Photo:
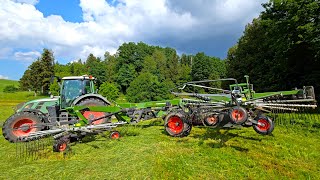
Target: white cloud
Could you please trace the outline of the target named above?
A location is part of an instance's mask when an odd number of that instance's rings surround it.
[[[0,0],[0,50],[8,47],[11,49],[15,48],[32,50],[46,48],[52,49],[56,58],[65,59],[69,61],[80,58],[86,58],[90,52],[102,57],[106,49],[113,54],[122,42],[135,41],[143,41],[159,45],[172,46],[180,46],[177,50],[184,51],[183,44],[188,44],[196,40],[202,39],[208,43],[213,42],[209,37],[242,32],[244,23],[256,16],[260,11],[259,7],[261,2],[254,0],[245,0],[241,1],[235,0],[191,0],[187,1],[169,0],[122,0],[114,1],[110,4],[103,0],[80,0],[80,6],[83,12],[83,22],[79,23],[66,22],[61,16],[53,15],[46,17],[33,6],[38,0],[18,0],[14,1],[6,0]],[[37,55],[38,52],[32,51],[27,53],[17,52],[13,56],[19,60],[29,60]]]
[[[9,79],[9,77],[2,75],[0,75],[0,79]]]
[[[32,61],[36,59],[42,55],[37,51],[31,51],[29,52],[16,52],[15,51],[14,56],[17,60],[26,61]]]
[[[19,3],[23,3],[35,5],[40,1],[38,0],[12,0]]]

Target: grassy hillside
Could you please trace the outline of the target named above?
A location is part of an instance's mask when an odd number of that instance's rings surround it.
[[[4,87],[8,86],[9,85],[13,85],[17,87],[19,86],[19,82],[18,81],[10,80],[0,79],[0,92],[3,92]]]
[[[16,149],[20,147],[8,142],[0,136],[0,170],[1,168],[0,179],[130,179],[320,179],[320,143],[316,143],[320,140],[320,129],[306,129],[294,126],[289,127],[277,126],[272,136],[263,136],[256,133],[252,128],[230,129],[214,129],[202,127],[193,127],[190,136],[183,138],[176,138],[170,137],[165,133],[161,119],[139,123],[137,126],[132,125],[117,128],[124,136],[118,140],[110,140],[108,136],[104,137],[100,135],[92,138],[86,138],[83,142],[71,145],[71,152],[65,156],[60,153],[53,153],[49,144],[50,153],[37,160],[27,160],[16,157]],[[0,124],[13,113],[11,107],[14,103],[0,100],[1,107],[0,112]]]

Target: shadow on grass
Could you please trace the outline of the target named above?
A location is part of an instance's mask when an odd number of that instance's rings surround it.
[[[227,143],[230,140],[236,138],[240,138],[246,140],[255,141],[259,142],[263,140],[262,139],[253,137],[249,137],[242,135],[240,135],[244,133],[240,131],[235,133],[230,131],[234,129],[235,128],[230,128],[218,127],[214,128],[206,127],[199,127],[197,128],[204,129],[205,129],[205,133],[201,133],[193,134],[185,138],[180,138],[176,141],[179,143],[184,143],[188,142],[192,139],[198,139],[198,145],[204,145],[208,146],[212,148],[217,148],[230,147],[238,151],[243,152],[247,152],[250,150],[249,149],[234,145],[231,145]],[[162,134],[168,135],[168,133],[164,130],[163,129]]]
[[[219,128],[214,129],[210,128],[206,128],[206,132],[203,134],[196,134],[192,137],[198,139],[199,139],[199,144],[203,144],[205,140],[214,139],[214,141],[207,142],[206,145],[212,148],[217,148],[230,147],[238,151],[243,152],[247,152],[250,150],[249,149],[234,145],[228,145],[227,142],[232,139],[235,138],[242,138],[248,140],[261,141],[261,139],[254,138],[250,137],[242,136],[240,132],[239,133],[235,133],[229,132],[230,128]]]

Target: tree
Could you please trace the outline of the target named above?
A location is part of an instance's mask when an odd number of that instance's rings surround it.
[[[263,4],[264,10],[260,15],[258,19],[254,19],[252,23],[247,25],[243,35],[239,40],[236,46],[229,50],[227,63],[228,65],[229,74],[236,78],[242,78],[245,74],[250,75],[251,82],[254,84],[257,91],[271,91],[289,89],[296,87],[300,87],[307,84],[315,86],[316,93],[320,91],[320,86],[317,79],[320,77],[320,61],[319,57],[320,47],[320,19],[319,15],[320,9],[320,5],[318,1],[310,0],[271,0],[270,2]]]
[[[154,47],[141,42],[140,42],[136,44],[133,42],[128,42],[130,43],[125,43],[121,45],[118,49],[117,53],[119,57],[118,59],[119,61],[118,66],[119,70],[124,64],[130,64],[134,67],[136,72],[140,72],[142,70],[143,66],[143,61],[145,57],[152,54],[154,50]]]
[[[42,70],[43,72],[42,65],[40,59],[38,59],[31,64],[25,72],[23,76],[20,80],[20,87],[22,87],[25,89],[30,89],[34,91],[35,95],[36,96],[38,92],[40,92],[43,88],[42,89],[43,85]]]
[[[116,84],[107,82],[106,82],[102,84],[99,89],[99,94],[100,94],[107,98],[108,99],[112,100],[116,100],[119,96],[119,90]]]
[[[93,54],[90,54],[87,59],[86,64],[86,65],[88,69],[89,74],[93,76],[97,79],[97,86],[99,87],[103,82],[107,81],[106,74],[106,68],[105,63],[101,62],[100,58],[96,58]]]
[[[54,74],[54,59],[53,54],[50,50],[46,49],[44,49],[40,59],[42,72],[41,73],[40,75],[42,79],[42,88],[41,90],[43,94],[48,92],[49,91],[50,81],[51,78]]]
[[[58,83],[56,82],[58,81],[54,81],[50,86],[50,91],[51,95],[56,96],[58,96],[60,92],[60,87]]]
[[[25,72],[23,76],[20,80],[20,87],[23,89],[32,89],[35,93],[36,96],[37,92],[41,92],[45,94],[49,91],[50,81],[51,78],[54,74],[54,59],[53,55],[51,51],[47,49],[44,49],[42,54],[40,58],[39,58],[31,64]]]
[[[120,86],[123,93],[125,93],[131,82],[134,80],[137,75],[137,74],[133,65],[124,64],[119,70],[118,73],[116,81]]]
[[[146,73],[142,73],[130,83],[130,86],[127,91],[127,99],[131,102],[137,102],[146,101],[159,100],[157,97],[158,93],[157,93],[160,86],[160,84],[158,80],[157,81],[157,77],[148,72],[144,72]]]

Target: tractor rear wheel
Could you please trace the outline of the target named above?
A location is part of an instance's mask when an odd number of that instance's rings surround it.
[[[18,112],[7,119],[4,123],[2,129],[3,134],[4,138],[10,142],[17,142],[21,140],[17,139],[22,136],[27,136],[32,132],[40,131],[42,128],[38,126],[38,127],[33,125],[40,123],[41,123],[41,119],[35,114],[30,112]]]
[[[259,124],[254,125],[253,128],[256,132],[260,134],[265,135],[271,134],[274,129],[274,123],[270,118],[263,116],[259,116],[256,118],[255,119]]]
[[[82,100],[78,103],[75,105],[80,106],[105,106],[110,105],[101,100],[96,98],[87,98]],[[89,111],[85,111],[83,114],[83,115],[86,119],[91,120],[96,119],[100,117],[105,116],[108,114],[104,112],[97,112]],[[111,117],[107,117],[109,118],[104,118],[93,122],[92,124],[101,124],[111,122]]]
[[[171,136],[176,137],[181,137],[188,136],[190,133],[192,128],[192,124],[188,119],[185,113],[183,112],[170,112],[165,118],[165,129],[167,133]]]

